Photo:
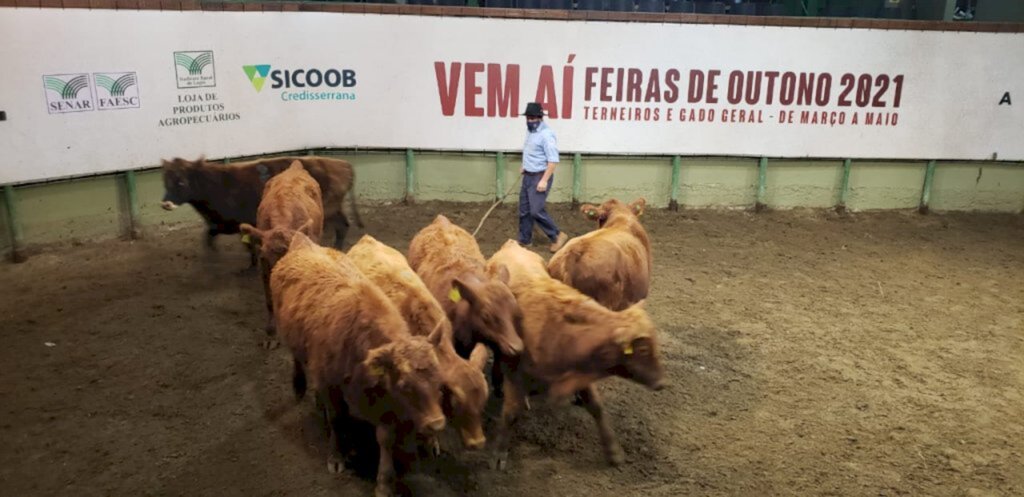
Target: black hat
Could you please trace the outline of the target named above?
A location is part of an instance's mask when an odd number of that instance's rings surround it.
[[[540,103],[535,102],[531,102],[527,104],[526,110],[522,114],[528,117],[543,117],[544,113]]]

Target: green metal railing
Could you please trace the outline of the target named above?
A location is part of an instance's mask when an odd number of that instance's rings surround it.
[[[17,187],[5,184],[2,188],[4,210],[6,214],[7,237],[11,245],[10,257],[19,262],[25,259],[25,241],[19,211]],[[137,171],[124,171],[113,176],[120,176],[127,199],[128,234],[133,238],[142,237],[139,202],[137,187]],[[668,193],[668,208],[673,211],[686,202],[681,198],[683,155],[668,156],[666,166],[671,166],[671,184]],[[753,202],[755,211],[763,211],[771,208],[768,201],[769,157],[762,157],[757,160],[757,183]],[[583,153],[573,152],[571,199],[574,208],[587,199],[582,187],[582,180],[585,163]],[[416,150],[407,148],[404,152],[405,162],[405,173],[404,202],[415,203],[417,170],[416,165]],[[494,200],[502,199],[507,186],[508,159],[505,152],[494,152]],[[926,163],[918,210],[922,214],[929,213],[937,164],[934,159]],[[852,166],[852,159],[845,159],[842,163],[842,172],[835,209],[844,213],[848,207]],[[329,155],[343,152],[327,149],[285,152],[265,155],[289,155],[296,152],[303,152],[309,155],[316,153]],[[395,154],[395,150],[356,150],[349,151],[368,153],[377,152]],[[465,151],[470,155],[491,154],[475,151]],[[231,163],[233,158],[223,158],[223,163]],[[89,176],[111,176],[106,174]]]
[[[5,211],[7,216],[6,223],[10,232],[11,248],[11,258],[14,262],[19,263],[25,261],[23,235],[17,211],[17,203],[15,195],[15,189],[8,184],[3,187]]]

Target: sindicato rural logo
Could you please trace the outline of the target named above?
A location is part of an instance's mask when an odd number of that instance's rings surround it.
[[[189,88],[212,87],[216,86],[214,60],[213,51],[180,51],[174,53],[174,59],[178,88]]]
[[[49,114],[61,113],[91,111],[95,109],[95,104],[88,74],[77,74],[43,75],[44,89],[47,101],[47,109]]]

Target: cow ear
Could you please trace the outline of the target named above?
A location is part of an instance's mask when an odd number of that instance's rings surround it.
[[[486,366],[487,360],[489,356],[489,350],[483,343],[477,343],[470,355],[469,360],[470,365],[474,368],[482,371]]]
[[[580,208],[580,210],[587,219],[597,221],[601,216],[602,207],[591,204],[583,204]]]
[[[456,304],[463,299],[467,301],[471,306],[475,306],[479,300],[478,295],[472,285],[460,278],[455,278],[452,282],[452,288],[448,296],[449,299]]]
[[[263,233],[259,230],[253,226],[247,223],[242,223],[239,225],[239,229],[242,234],[258,239],[263,239]]]
[[[314,222],[312,219],[309,219],[296,231],[304,233],[313,233]]]
[[[493,271],[495,277],[501,282],[506,285],[508,285],[510,281],[510,274],[508,269],[506,265],[502,264],[498,264]]]
[[[642,197],[629,204],[630,210],[638,217],[642,215],[646,206],[646,199]]]
[[[398,368],[395,359],[394,349],[393,345],[386,345],[370,350],[363,364],[367,371],[369,376],[377,383],[390,387],[396,379]]]
[[[427,339],[435,348],[441,346],[444,338],[443,327],[443,321],[438,321],[438,322],[428,336]]]
[[[307,248],[315,246],[312,240],[304,234],[300,232],[294,232],[293,236],[289,244],[289,251],[299,249]]]
[[[458,386],[446,383],[442,383],[441,388],[442,392],[453,399],[455,404],[460,404],[465,402],[466,395],[464,390]]]
[[[630,355],[645,356],[650,355],[654,349],[654,340],[650,337],[643,336],[634,339],[630,342],[627,348],[624,348],[624,354]]]

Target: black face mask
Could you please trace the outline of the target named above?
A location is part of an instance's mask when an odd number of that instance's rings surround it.
[[[535,132],[538,128],[542,121],[527,121],[527,123],[526,124],[529,132]]]

